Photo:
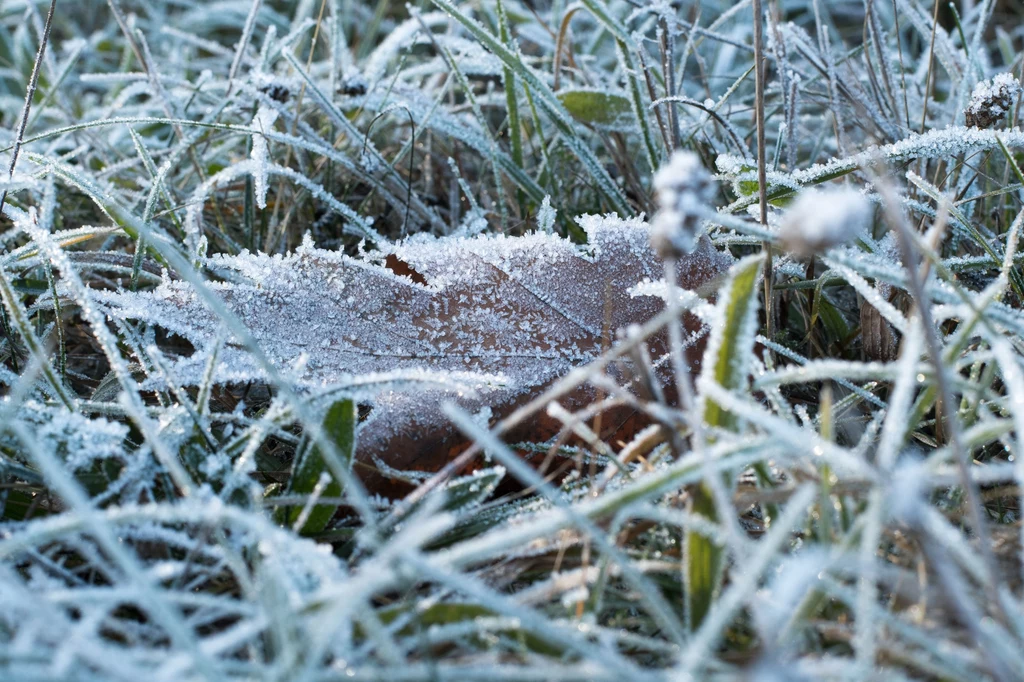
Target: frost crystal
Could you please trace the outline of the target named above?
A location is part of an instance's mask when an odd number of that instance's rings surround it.
[[[538,231],[547,233],[552,232],[554,227],[557,216],[557,210],[551,206],[550,197],[546,195],[543,200],[542,204],[537,213],[537,223]]]
[[[864,231],[873,216],[871,202],[861,193],[852,189],[810,190],[803,191],[785,214],[781,222],[779,235],[787,249],[800,256],[809,256],[854,239]]]
[[[1015,99],[1021,94],[1021,85],[1011,73],[1002,73],[989,80],[980,82],[976,85],[965,111],[965,122],[969,127],[989,128],[998,122],[1011,108]]]
[[[268,167],[270,160],[268,141],[264,133],[271,131],[278,117],[278,112],[274,109],[265,105],[261,105],[254,117],[252,124],[253,129],[260,132],[253,135],[251,156],[254,166],[254,192],[257,205],[260,209],[265,209],[267,204],[266,199],[268,188]]]
[[[659,207],[652,224],[652,243],[659,254],[665,257],[692,252],[695,247],[701,220],[716,192],[716,188],[711,176],[702,165],[697,155],[687,151],[676,151],[668,164],[657,171],[653,181]]]

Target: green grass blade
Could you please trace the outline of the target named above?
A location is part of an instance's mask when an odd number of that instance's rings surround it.
[[[650,166],[653,170],[657,170],[659,157],[649,121],[649,110],[643,101],[640,72],[633,58],[633,54],[638,52],[638,47],[630,35],[623,27],[623,21],[615,19],[609,12],[604,0],[583,0],[583,4],[600,23],[615,37],[618,56],[629,84],[629,93],[635,118],[642,137]]]
[[[735,265],[718,305],[719,324],[712,329],[708,350],[705,356],[701,381],[711,380],[729,390],[741,389],[746,382],[750,356],[753,347],[757,320],[757,302],[751,295],[760,276],[764,259],[759,255],[745,258]],[[733,430],[736,423],[736,417],[723,409],[712,400],[707,400],[704,407],[704,422],[709,426]]]
[[[717,306],[719,318],[718,324],[713,326],[701,381],[711,381],[729,390],[742,390],[747,382],[749,359],[753,350],[757,322],[758,294],[757,286],[764,262],[763,255],[754,255],[746,258],[735,265]],[[693,529],[686,534],[685,555],[687,613],[691,628],[696,629],[708,613],[719,587],[723,558],[722,548],[711,539]],[[705,426],[731,430],[736,427],[737,417],[711,400],[705,398],[703,408]],[[718,518],[710,486],[706,481],[693,489],[693,512],[714,521]]]
[[[503,69],[505,86],[506,105],[508,118],[509,138],[511,149],[512,159],[516,166],[523,168],[523,154],[522,133],[518,109],[515,73],[506,65]],[[497,5],[499,24],[499,36],[503,43],[512,47],[513,43],[507,14],[503,3],[498,0]],[[526,214],[523,190],[517,190],[517,199],[521,216]]]

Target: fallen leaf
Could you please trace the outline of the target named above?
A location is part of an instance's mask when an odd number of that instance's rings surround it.
[[[609,346],[617,329],[647,321],[663,308],[660,297],[630,295],[629,290],[641,281],[662,279],[663,267],[650,245],[647,225],[643,221],[584,215],[578,220],[589,240],[584,247],[545,232],[516,237],[435,238],[421,235],[355,258],[305,243],[290,255],[244,254],[209,258],[204,265],[224,280],[208,284],[249,329],[273,363],[303,389],[332,386],[374,407],[359,429],[356,458],[365,481],[371,470],[436,471],[466,445],[439,409],[448,399],[490,421],[509,413],[575,367],[590,362]],[[222,325],[188,282],[165,279],[155,290],[142,292],[114,291],[100,295],[110,315],[151,324],[188,340],[196,352],[172,363],[172,378],[183,385],[200,384],[209,355],[215,349]],[[694,253],[678,262],[679,284],[695,290],[727,270],[733,259],[703,239]],[[266,378],[246,350],[230,339],[219,352],[214,374],[216,384],[236,384]],[[510,440],[542,441],[558,432],[561,423],[540,415],[509,435]],[[697,317],[687,314],[684,322],[694,342],[688,353],[691,363],[699,360],[702,330]],[[589,403],[597,393],[585,386],[562,401],[570,410]],[[604,415],[605,433],[637,420],[627,411]],[[663,339],[651,340],[651,354],[656,364],[665,351]],[[628,428],[634,432],[645,424],[632,423]],[[608,372],[623,374],[622,366]]]

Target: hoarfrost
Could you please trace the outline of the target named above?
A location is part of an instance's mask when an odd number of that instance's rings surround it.
[[[123,502],[138,500],[139,495],[152,490],[154,480],[160,470],[147,444],[137,448],[129,447],[129,430],[126,425],[100,417],[90,417],[58,405],[48,405],[29,399],[19,407],[14,417],[33,433],[39,445],[59,458],[68,471],[87,477],[95,476],[97,470],[105,473],[94,480],[93,502],[100,505],[111,500]],[[8,433],[0,433],[0,448],[18,451],[18,441]],[[34,467],[36,462],[24,462]]]
[[[1017,128],[1001,131],[959,126],[950,126],[918,134],[914,134],[890,144],[868,148],[864,151],[842,158],[836,158],[788,173],[770,170],[766,176],[772,189],[786,188],[798,191],[804,187],[847,174],[861,167],[871,166],[881,162],[897,165],[916,159],[948,159],[981,151],[996,150],[1003,144],[1009,149],[1024,149],[1024,132]],[[756,203],[758,195],[742,190],[745,183],[756,182],[756,170],[753,164],[733,155],[723,154],[716,158],[716,166],[721,176],[730,180],[739,199],[724,210],[733,212]]]

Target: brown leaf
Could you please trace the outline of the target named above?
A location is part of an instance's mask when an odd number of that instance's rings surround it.
[[[436,471],[466,444],[441,413],[441,403],[450,399],[492,421],[532,398],[555,379],[599,356],[617,329],[647,321],[663,308],[660,298],[630,295],[629,289],[645,279],[660,280],[664,268],[650,247],[646,223],[585,215],[579,219],[589,238],[583,247],[552,235],[536,233],[520,237],[433,238],[420,236],[357,258],[315,248],[308,242],[290,256],[251,255],[213,257],[205,264],[227,280],[209,285],[243,321],[275,365],[301,387],[320,390],[330,385],[372,404],[373,411],[359,429],[357,457],[362,475],[379,464],[398,470]],[[197,351],[173,364],[173,379],[183,384],[198,384],[222,325],[188,283],[168,280],[151,292],[102,294],[111,315],[152,323],[188,340]],[[678,273],[681,286],[695,290],[727,269],[733,260],[703,239],[694,253],[679,262]],[[220,352],[213,377],[217,383],[238,383],[266,378],[249,354],[232,340]],[[543,440],[557,433],[561,425],[548,417],[540,417],[509,435],[509,440]],[[596,394],[585,386],[562,401],[570,409],[588,404]],[[604,416],[603,422],[612,431],[631,421],[629,410]],[[655,362],[664,352],[663,341],[653,338],[651,352]],[[686,315],[687,331],[701,332],[697,317]],[[701,345],[698,341],[689,352],[691,363],[698,359]]]

